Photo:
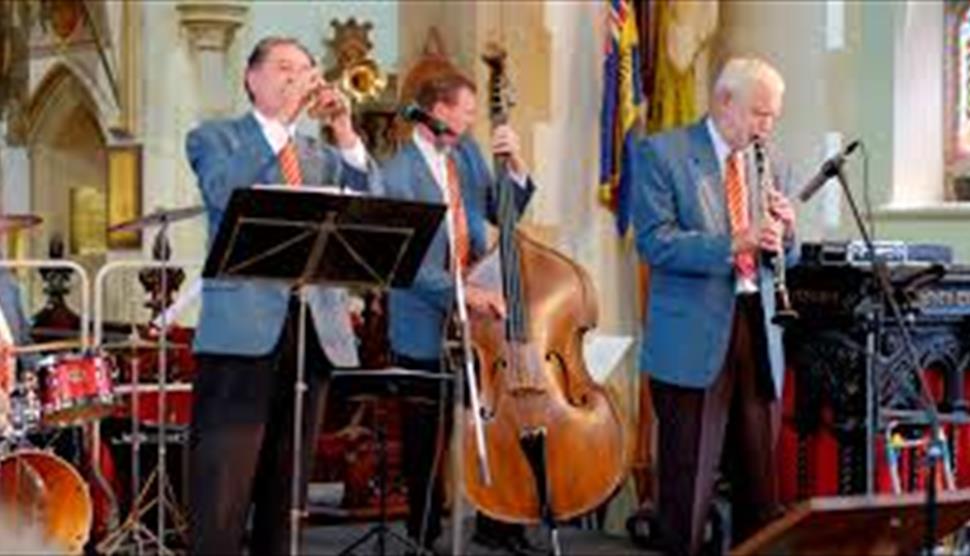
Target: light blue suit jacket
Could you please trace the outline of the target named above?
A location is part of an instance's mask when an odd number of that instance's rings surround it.
[[[241,118],[208,122],[189,132],[186,144],[188,159],[197,176],[208,218],[209,246],[215,237],[232,192],[236,189],[263,183],[267,184],[284,183],[277,160],[255,117],[251,113]],[[206,279],[203,283],[201,312],[194,343],[195,351],[200,353],[251,356],[265,355],[275,347],[282,331],[291,295],[289,285],[274,282]],[[335,288],[312,287],[307,291],[308,303],[322,348],[332,364],[342,367],[358,365],[356,345],[346,305],[346,291]],[[345,163],[337,150],[310,137],[297,134],[296,141],[304,184],[323,185],[342,185],[355,190],[380,195],[382,189],[376,164],[371,159],[366,173]]]
[[[389,320],[389,341],[394,352],[416,359],[435,360],[441,356],[448,315],[453,305],[455,293],[453,279],[447,267],[449,244],[446,225],[444,219],[433,239],[414,280],[408,289],[391,289],[388,302]],[[486,252],[486,221],[497,222],[498,198],[497,186],[476,142],[466,135],[456,146],[452,155],[458,170],[467,221],[472,262]],[[400,199],[444,203],[443,195],[419,149],[412,140],[407,142],[383,167],[383,177],[389,196]],[[519,215],[523,211],[534,189],[534,184],[529,180],[524,188],[516,185],[510,179],[501,185],[514,188]]]
[[[638,252],[651,268],[647,325],[643,335],[639,367],[659,381],[686,387],[706,388],[714,382],[722,369],[729,343],[736,302],[735,278],[730,249],[731,237],[723,180],[705,118],[698,123],[640,140],[634,157],[633,216]],[[768,348],[762,363],[769,367],[779,397],[783,385],[784,367],[781,328],[769,322],[775,310],[772,270],[767,265],[758,264],[758,281],[765,321],[764,329]],[[746,176],[751,217],[758,219],[763,212],[752,156],[747,156]],[[775,175],[775,181],[787,195],[790,187],[790,175],[769,151],[768,158]],[[792,264],[796,251],[794,242],[788,242],[786,249],[787,264]]]
[[[11,331],[12,337],[17,345],[31,344],[30,327],[30,322],[24,311],[21,289],[18,282],[10,269],[6,268],[0,268],[0,307]]]

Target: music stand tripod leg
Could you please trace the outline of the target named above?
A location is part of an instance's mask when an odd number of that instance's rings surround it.
[[[378,444],[378,475],[379,519],[378,523],[349,545],[338,553],[338,556],[345,556],[353,553],[353,550],[361,546],[376,534],[377,540],[378,554],[382,556],[386,554],[386,538],[389,536],[399,542],[407,549],[422,554],[429,552],[409,538],[394,531],[387,525],[388,466],[387,441],[387,435],[385,425],[374,411],[375,427]]]

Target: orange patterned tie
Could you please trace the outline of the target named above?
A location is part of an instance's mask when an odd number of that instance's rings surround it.
[[[725,186],[731,231],[736,232],[748,228],[750,224],[750,220],[747,199],[747,189],[741,174],[742,156],[740,152],[735,152],[728,156],[725,171]],[[738,279],[748,279],[753,280],[755,276],[755,263],[754,254],[749,252],[735,254],[734,263]]]
[[[466,215],[461,195],[460,179],[455,161],[450,155],[447,159],[447,181],[449,204],[449,209],[454,227],[453,245],[457,256],[458,264],[461,269],[466,269],[468,264],[470,251]]]
[[[297,149],[294,141],[291,138],[278,153],[278,161],[281,173],[287,185],[296,186],[302,184],[302,177],[299,164]]]

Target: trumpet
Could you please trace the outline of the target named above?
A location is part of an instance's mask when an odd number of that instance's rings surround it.
[[[309,116],[324,122],[332,121],[336,117],[351,109],[353,105],[376,97],[386,88],[387,79],[372,60],[362,60],[345,67],[334,81],[328,82],[321,76],[317,85],[308,94],[311,103],[307,111]],[[313,98],[318,97],[327,90],[333,90],[340,94],[334,95],[333,100],[326,102],[314,102]],[[350,106],[345,103],[343,97],[349,100]]]
[[[320,98],[323,94],[329,91],[340,91],[335,85],[327,82],[321,77],[318,84],[309,90],[306,96],[308,104],[307,115],[324,123],[328,124],[341,115],[349,111],[349,108],[339,93],[334,95],[329,100],[324,101]]]
[[[343,70],[337,82],[341,91],[351,99],[355,104],[378,97],[387,85],[387,79],[373,60],[366,59],[355,62]]]
[[[786,281],[786,267],[783,253],[766,252],[762,254],[769,262],[772,268],[774,276],[775,313],[772,319],[772,323],[783,327],[800,318],[796,310],[792,307]],[[760,194],[765,219],[772,221],[776,219],[770,209],[770,194],[774,185],[768,159],[765,153],[765,147],[761,139],[756,139],[753,144],[755,166],[757,174]]]

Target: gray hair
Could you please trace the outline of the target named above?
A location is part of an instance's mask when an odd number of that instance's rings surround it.
[[[766,85],[779,95],[783,95],[785,88],[785,82],[781,75],[773,66],[758,58],[731,58],[724,65],[715,83],[714,90],[715,95],[727,92],[737,96],[747,96],[754,84],[759,82]]]

